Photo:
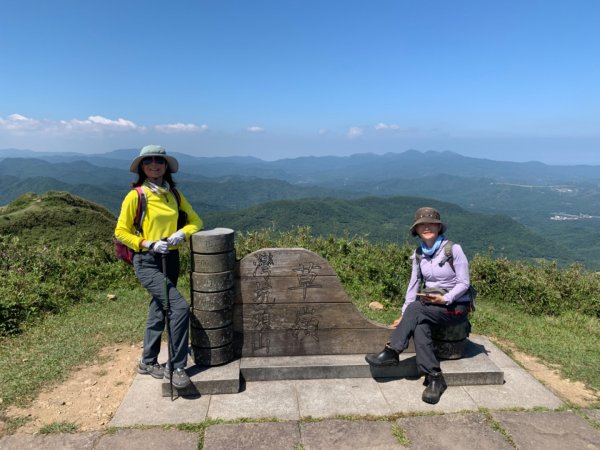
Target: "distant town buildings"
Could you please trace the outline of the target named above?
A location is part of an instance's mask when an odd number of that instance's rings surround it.
[[[556,213],[550,217],[550,220],[560,221],[581,220],[585,220],[592,219],[595,217],[594,216],[586,214],[579,213],[578,215],[561,213]]]

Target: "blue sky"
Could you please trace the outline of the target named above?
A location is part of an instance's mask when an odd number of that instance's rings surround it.
[[[158,143],[172,150],[199,156],[251,155],[267,160],[308,155],[344,155],[367,152],[452,151],[468,156],[515,161],[537,160],[552,164],[600,164],[600,2],[596,0],[544,1],[380,0],[166,1],[3,0],[0,12],[0,148],[97,153]]]

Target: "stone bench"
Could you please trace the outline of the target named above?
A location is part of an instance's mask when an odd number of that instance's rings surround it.
[[[471,330],[471,325],[467,319],[467,321],[454,326],[434,327],[432,329],[432,337],[435,356],[440,359],[451,360],[460,359],[465,355],[465,351],[467,340]]]

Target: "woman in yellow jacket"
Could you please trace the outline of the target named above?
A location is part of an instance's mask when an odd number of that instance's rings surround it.
[[[151,295],[143,351],[138,367],[138,372],[158,378],[169,377],[170,367],[166,369],[158,363],[162,332],[165,327],[165,282],[162,270],[162,256],[166,257],[167,286],[170,314],[169,321],[171,334],[169,339],[172,350],[173,386],[182,389],[191,383],[185,369],[187,363],[189,327],[189,305],[176,286],[179,275],[179,254],[176,247],[202,228],[203,223],[184,196],[180,194],[180,202],[179,206],[173,190],[176,186],[171,174],[178,171],[178,160],[167,154],[164,148],[156,145],[149,145],[142,148],[138,157],[134,159],[130,167],[130,171],[138,174],[138,180],[132,184],[133,188],[142,186],[146,199],[146,207],[139,235],[134,225],[138,202],[138,192],[134,188],[127,194],[123,202],[115,231],[116,238],[135,251],[133,265],[136,275],[141,283]],[[180,209],[187,217],[187,221],[178,228],[178,219]]]

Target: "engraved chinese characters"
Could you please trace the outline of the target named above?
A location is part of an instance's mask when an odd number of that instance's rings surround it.
[[[308,250],[300,248],[265,248],[245,256],[239,263],[236,272],[236,297],[234,309],[234,325],[236,354],[241,357],[352,354],[373,351],[389,336],[389,330],[366,319],[355,307],[347,296],[335,272],[324,258]]]

